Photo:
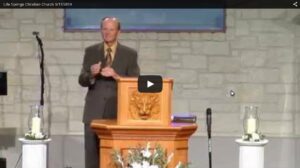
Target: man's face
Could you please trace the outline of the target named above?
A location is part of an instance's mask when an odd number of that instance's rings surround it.
[[[103,40],[107,43],[113,43],[117,41],[118,36],[120,32],[118,29],[118,22],[113,20],[105,20],[104,22],[103,20],[101,32]]]

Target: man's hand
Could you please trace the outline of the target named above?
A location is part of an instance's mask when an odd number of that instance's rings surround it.
[[[115,79],[119,78],[119,76],[114,70],[114,69],[109,66],[108,66],[104,68],[103,68],[101,72],[101,75],[107,77],[113,77]]]
[[[95,76],[99,74],[100,72],[101,66],[101,62],[99,62],[96,64],[91,65],[90,70],[92,75]]]

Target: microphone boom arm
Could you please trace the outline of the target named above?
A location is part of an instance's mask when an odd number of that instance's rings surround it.
[[[32,34],[35,36],[39,46],[41,54],[41,56],[39,56],[40,60],[40,67],[41,75],[40,73],[41,81],[41,90],[40,101],[40,105],[43,106],[44,104],[44,83],[45,79],[44,72],[44,55],[43,44],[41,38],[39,36],[39,32],[34,31]]]

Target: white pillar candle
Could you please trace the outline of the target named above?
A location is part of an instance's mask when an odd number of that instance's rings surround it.
[[[247,133],[250,134],[255,133],[257,128],[257,122],[255,118],[250,117],[250,118],[247,119]]]
[[[40,133],[41,119],[38,117],[33,117],[32,120],[32,133],[35,134],[39,134]]]

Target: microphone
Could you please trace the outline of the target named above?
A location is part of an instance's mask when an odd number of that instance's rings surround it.
[[[212,121],[211,114],[211,108],[207,108],[206,113],[206,118],[207,130],[208,136],[210,139],[211,135],[211,125]]]
[[[38,43],[42,48],[43,46],[43,45],[42,41],[39,36],[39,32],[37,31],[33,31],[32,33],[36,38],[38,42]]]
[[[39,34],[39,32],[37,31],[33,31],[32,34],[36,36],[40,35]]]
[[[212,168],[212,149],[211,145],[212,147],[211,138],[211,129],[212,119],[211,112],[211,108],[207,108],[206,113],[206,122],[207,126],[208,140],[208,150],[209,164],[209,168]]]

